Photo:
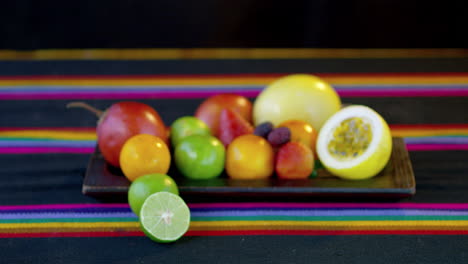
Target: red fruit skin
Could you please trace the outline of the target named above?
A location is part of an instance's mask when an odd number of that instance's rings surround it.
[[[224,145],[226,147],[236,138],[242,135],[248,134],[252,134],[254,130],[253,126],[248,122],[238,113],[230,109],[223,109],[220,115],[219,132],[219,136],[218,136],[220,140]]]
[[[167,129],[158,113],[151,107],[145,104],[137,102],[120,102],[112,105],[101,118],[97,127],[97,140],[99,148],[104,157],[107,162],[116,167],[120,167],[119,158],[121,149],[124,143],[131,137],[138,134],[148,134],[160,137],[160,138],[166,142],[168,141],[168,134]]]
[[[312,150],[303,144],[298,142],[290,142],[281,146],[278,151],[276,155],[275,166],[275,170],[278,178],[283,179],[307,179],[313,171],[314,167],[314,159]]]
[[[252,118],[252,103],[245,97],[235,94],[219,94],[210,97],[201,103],[195,112],[195,116],[207,124],[211,131],[212,135],[218,137],[219,133],[219,124],[220,114],[223,109],[230,109],[238,113],[246,120],[251,124]]]

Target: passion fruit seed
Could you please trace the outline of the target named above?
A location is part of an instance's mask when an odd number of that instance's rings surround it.
[[[268,134],[268,140],[270,144],[274,147],[278,147],[290,141],[291,137],[291,133],[289,128],[287,127],[280,127],[273,130],[273,131]]]
[[[364,120],[358,117],[352,117],[354,118],[349,118],[341,122],[339,126],[337,126],[333,132],[333,136],[328,145],[328,150],[332,156],[338,159],[350,159],[355,158],[362,154],[367,149],[369,145],[372,140],[372,129],[370,124]]]
[[[268,134],[272,131],[274,127],[272,123],[270,122],[265,122],[260,124],[255,128],[254,133],[256,135],[265,138],[267,138]]]

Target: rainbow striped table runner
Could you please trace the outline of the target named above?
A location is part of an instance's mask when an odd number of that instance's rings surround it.
[[[95,128],[26,128],[14,128],[0,127],[0,154],[39,153],[91,153],[95,151],[96,139]],[[446,124],[442,125],[391,125],[391,129],[393,137],[403,137],[407,145],[408,151],[427,151],[450,150],[468,150],[468,125],[464,124]]]
[[[82,76],[6,76],[0,77],[0,100],[39,99],[136,99],[161,98],[201,98],[220,93],[235,93],[249,97],[255,97],[267,85],[285,74],[220,74],[216,75],[154,75]],[[400,97],[417,96],[422,97],[445,96],[468,96],[468,73],[435,73],[393,74],[383,73],[381,74],[315,74],[331,84],[341,97]]]
[[[417,235],[468,235],[468,204],[424,203],[208,203],[189,204],[191,212],[191,224],[187,236],[265,235]],[[47,205],[0,206],[0,237],[102,237],[125,236],[143,236],[136,216],[132,213],[127,204],[54,204]]]

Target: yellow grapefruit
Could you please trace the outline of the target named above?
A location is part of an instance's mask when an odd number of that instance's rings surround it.
[[[305,74],[294,74],[276,80],[264,89],[255,100],[253,108],[253,118],[256,125],[269,121],[276,126],[285,121],[290,120],[301,120],[310,124],[318,131],[329,117],[341,109],[341,102],[339,97],[335,90],[327,83],[316,76]]]

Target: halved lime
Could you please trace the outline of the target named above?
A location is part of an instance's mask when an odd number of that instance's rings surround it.
[[[153,241],[167,243],[176,241],[186,233],[190,224],[190,211],[184,200],[177,195],[167,192],[159,192],[149,196],[144,202],[140,212],[140,224],[145,234]]]
[[[139,177],[134,181],[131,184],[128,191],[128,201],[131,208],[134,213],[139,216],[141,208],[146,198],[153,194],[157,192],[164,191],[172,193],[178,195],[179,193],[177,185],[173,179],[169,175],[164,174],[153,173],[155,174],[149,174]]]

